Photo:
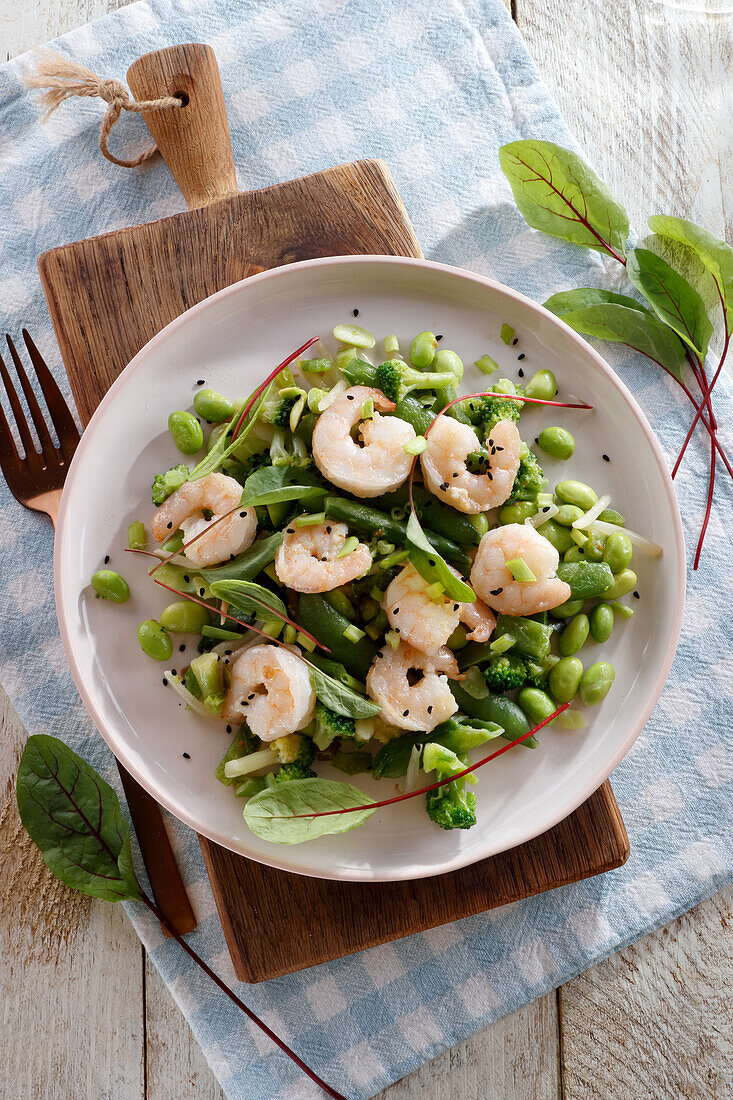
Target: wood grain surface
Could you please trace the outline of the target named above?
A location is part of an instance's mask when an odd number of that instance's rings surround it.
[[[733,966],[730,959],[733,890],[728,890],[543,998],[478,1033],[380,1094],[378,1100],[595,1100],[722,1100],[733,1093]],[[61,889],[52,895],[58,924],[36,930],[37,879],[13,876],[13,891],[3,889],[10,864],[29,858],[9,793],[25,731],[0,693],[0,814],[0,1017],[5,1021],[0,1068],[0,1096],[60,1100],[222,1100],[223,1095],[181,1015],[154,969],[144,961],[138,938],[120,910]],[[731,73],[731,21],[721,0],[673,6],[647,0],[564,0],[514,0],[517,20],[541,74],[582,146],[592,152],[597,169],[623,198],[636,226],[652,206],[696,218],[718,234],[731,231],[731,96],[721,93],[721,74]],[[10,58],[122,5],[119,0],[0,0],[0,58]],[[677,1058],[678,1021],[701,1040],[695,1058]],[[678,165],[672,180],[659,169],[648,179],[636,169],[640,149],[648,163]],[[713,110],[715,135],[702,146],[695,118]],[[84,973],[85,998],[68,997],[68,989]],[[666,18],[675,20],[677,31],[657,26]],[[111,982],[115,984],[114,1013],[109,1010]],[[656,33],[664,35],[665,49],[656,48]],[[678,980],[670,988],[670,963]],[[111,1043],[101,1031],[114,1027]],[[719,994],[708,1006],[709,989]]]

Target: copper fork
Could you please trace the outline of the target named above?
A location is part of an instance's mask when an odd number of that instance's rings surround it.
[[[46,513],[56,525],[62,489],[80,434],[70,410],[49,369],[26,329],[22,336],[59,443],[56,447],[13,340],[6,334],[7,343],[41,448],[38,453],[17,391],[4,361],[0,354],[0,375],[15,422],[24,454],[20,455],[4,412],[0,404],[0,466],[11,493],[25,507]],[[165,828],[159,805],[118,762],[118,768],[151,887],[157,904],[180,934],[192,931],[196,922]]]

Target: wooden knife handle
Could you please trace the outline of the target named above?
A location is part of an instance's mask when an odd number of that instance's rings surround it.
[[[182,192],[190,209],[200,207],[237,190],[235,170],[228,122],[218,67],[213,50],[204,44],[184,44],[145,54],[133,63],[126,74],[129,86],[137,101],[174,96],[182,99],[184,106],[141,113],[155,142]]]

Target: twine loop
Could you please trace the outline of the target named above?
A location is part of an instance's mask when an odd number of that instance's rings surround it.
[[[45,108],[44,121],[68,98],[76,97],[101,98],[108,106],[100,126],[99,145],[101,152],[110,162],[123,167],[135,167],[146,161],[158,151],[154,144],[133,159],[125,160],[117,157],[109,150],[108,141],[111,130],[118,120],[123,110],[137,113],[182,107],[185,103],[177,96],[167,96],[155,100],[135,101],[123,83],[115,78],[101,78],[81,64],[55,51],[46,49],[37,51],[32,55],[33,67],[24,77],[24,85],[30,89],[43,90],[37,101],[38,106]]]

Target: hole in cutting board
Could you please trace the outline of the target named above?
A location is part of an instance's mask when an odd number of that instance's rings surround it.
[[[173,93],[174,98],[179,99],[182,107],[188,106],[189,102],[189,95],[185,92],[180,91]]]

